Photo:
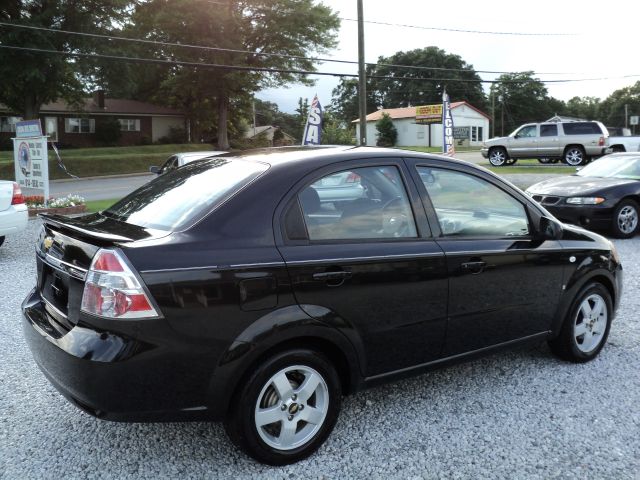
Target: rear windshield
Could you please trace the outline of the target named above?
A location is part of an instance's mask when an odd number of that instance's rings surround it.
[[[568,123],[562,123],[565,135],[597,134],[602,135],[603,133],[599,125],[594,122],[572,122]]]
[[[121,221],[143,227],[172,231],[184,229],[194,223],[255,178],[268,169],[268,164],[252,162],[231,158],[217,158],[197,161],[166,174],[162,175],[141,187],[106,210],[101,214]]]

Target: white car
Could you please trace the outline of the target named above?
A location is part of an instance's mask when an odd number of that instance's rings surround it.
[[[28,220],[28,210],[25,203],[25,199],[18,184],[11,181],[0,180],[0,245],[4,244],[5,236],[7,235],[19,232],[26,228]]]
[[[177,153],[170,156],[161,167],[155,166],[151,166],[148,171],[159,175],[167,173],[192,161],[228,153],[225,151],[201,151],[199,152],[193,152]]]

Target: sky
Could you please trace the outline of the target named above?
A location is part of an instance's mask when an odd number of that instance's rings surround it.
[[[550,96],[565,101],[575,96],[592,96],[604,99],[614,91],[640,81],[640,70],[636,55],[640,3],[636,0],[609,0],[605,3],[569,0],[502,1],[492,0],[477,1],[463,0],[448,1],[418,0],[363,0],[365,21],[448,29],[539,34],[544,35],[513,35],[452,32],[365,23],[365,61],[375,63],[379,56],[390,56],[397,52],[435,46],[460,57],[477,70],[512,72],[533,70],[541,80],[568,79],[599,79],[566,83],[546,83]],[[311,100],[316,92],[322,105],[331,103],[331,90],[340,82],[337,77],[316,77],[318,82],[312,87],[293,85],[259,92],[256,97],[278,104],[281,111],[292,113],[296,109],[299,96]],[[337,49],[317,56],[324,58],[358,61],[357,22],[347,20],[357,18],[357,0],[323,0],[324,4],[336,11],[342,19]],[[357,74],[357,65],[324,63],[318,65],[317,70]],[[500,74],[483,74],[482,80],[492,80]],[[483,84],[487,93],[489,84]]]

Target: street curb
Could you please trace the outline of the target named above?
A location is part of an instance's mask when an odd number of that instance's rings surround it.
[[[99,176],[84,177],[74,178],[68,178],[62,179],[50,180],[50,183],[63,183],[82,180],[92,180],[101,179],[118,178],[135,177],[145,175],[147,175],[153,178],[155,175],[147,171],[148,172],[143,172],[123,174],[119,174]]]

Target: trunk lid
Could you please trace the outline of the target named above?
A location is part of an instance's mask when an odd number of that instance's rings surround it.
[[[44,302],[45,308],[55,322],[54,326],[60,335],[64,335],[78,322],[83,291],[87,272],[96,253],[101,247],[121,246],[139,240],[155,238],[166,235],[170,232],[151,230],[117,221],[100,214],[93,214],[81,217],[72,218],[55,215],[42,215],[43,225],[36,246],[37,274],[37,287]]]

